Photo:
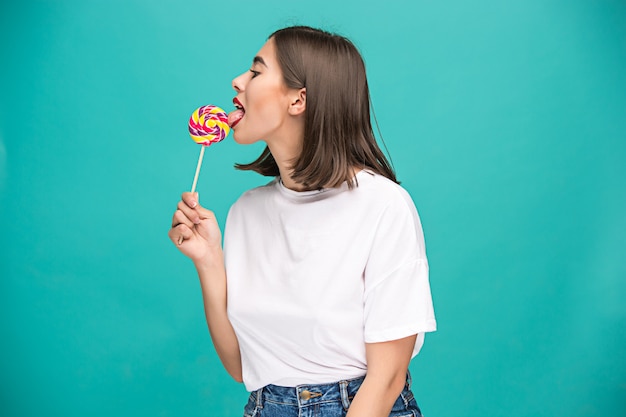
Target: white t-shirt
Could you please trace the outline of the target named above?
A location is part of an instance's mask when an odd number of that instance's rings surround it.
[[[428,267],[421,224],[413,202],[405,190],[390,180],[367,171],[361,171],[356,177],[359,185],[350,190],[344,182],[343,187],[305,192],[289,190],[278,180],[244,193],[231,208],[226,223],[224,244],[228,289],[228,314],[239,341],[245,387],[251,392],[268,384],[287,386],[326,383],[362,376],[366,373],[365,343],[389,341],[419,334],[412,356],[419,352],[426,332],[434,331],[436,326],[428,278]]]

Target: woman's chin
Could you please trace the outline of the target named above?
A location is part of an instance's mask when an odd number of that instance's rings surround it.
[[[252,138],[249,136],[244,135],[246,134],[240,133],[238,134],[237,132],[233,131],[233,139],[237,144],[246,145],[252,144],[257,142],[260,140],[257,138]]]

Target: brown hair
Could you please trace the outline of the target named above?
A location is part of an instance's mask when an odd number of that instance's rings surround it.
[[[370,118],[370,98],[363,59],[351,41],[341,36],[305,26],[295,26],[278,30],[270,36],[275,42],[277,58],[287,87],[296,89],[307,88],[304,135],[302,154],[292,163],[292,179],[310,189],[319,189],[325,187],[336,187],[346,181],[351,189],[354,185],[353,167],[368,169],[397,182],[393,169],[376,143]],[[267,146],[260,156],[252,163],[235,165],[239,170],[251,170],[266,176],[279,176],[278,166]]]

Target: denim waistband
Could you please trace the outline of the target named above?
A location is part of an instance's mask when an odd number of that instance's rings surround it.
[[[362,383],[365,377],[344,380],[327,384],[309,384],[299,385],[295,387],[288,387],[273,385],[268,385],[250,394],[255,398],[257,406],[262,407],[264,402],[271,402],[276,404],[287,405],[297,407],[304,407],[327,402],[341,402],[344,408],[347,409]],[[410,373],[407,373],[407,380],[406,387],[410,389],[411,381]]]
[[[271,402],[277,404],[294,406],[295,407],[304,407],[327,402],[340,402],[347,408],[364,380],[364,377],[361,377],[328,384],[309,384],[299,385],[295,387],[288,387],[273,385],[268,385],[252,393],[256,398],[257,405],[262,407],[264,402]]]

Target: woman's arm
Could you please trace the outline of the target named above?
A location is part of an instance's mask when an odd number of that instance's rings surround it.
[[[413,335],[402,339],[387,342],[375,343],[366,343],[367,374],[364,380],[348,410],[347,417],[388,417],[395,402],[402,391],[406,382],[406,375],[417,335]]]
[[[196,264],[201,285],[206,319],[214,346],[219,357],[223,365],[229,374],[238,382],[242,382],[242,377],[241,360],[238,342],[235,333],[227,316],[226,287],[226,277],[223,260],[223,256],[221,252],[214,257],[222,260],[220,264]]]
[[[197,270],[201,286],[206,319],[214,346],[219,357],[228,373],[238,382],[242,382],[241,360],[238,342],[235,333],[227,316],[227,297],[226,274],[221,243],[221,232],[214,215],[211,211],[199,206],[197,193],[185,193],[173,217],[172,226],[169,232],[169,237],[177,246],[181,252],[192,259]]]

